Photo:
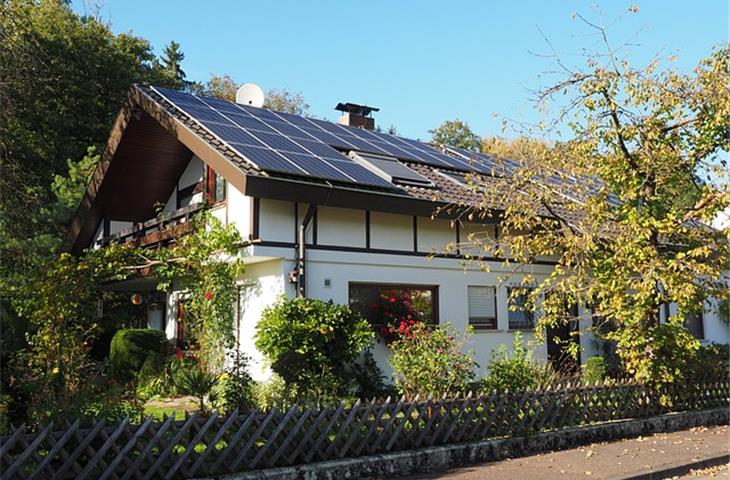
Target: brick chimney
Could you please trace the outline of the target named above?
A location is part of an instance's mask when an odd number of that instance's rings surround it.
[[[338,103],[335,109],[339,111],[343,112],[341,116],[338,120],[339,124],[371,130],[375,130],[375,123],[371,113],[379,111],[378,108],[350,103]]]

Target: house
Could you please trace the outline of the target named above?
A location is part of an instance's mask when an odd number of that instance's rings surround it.
[[[204,205],[222,222],[235,225],[249,242],[241,248],[247,271],[240,280],[236,336],[238,347],[254,358],[254,377],[263,378],[269,373],[253,345],[254,329],[263,309],[282,296],[300,295],[354,305],[375,325],[379,322],[379,297],[407,294],[416,302],[429,322],[450,322],[457,327],[475,326],[472,345],[482,369],[499,344],[511,345],[515,331],[522,330],[530,340],[533,318],[508,308],[509,289],[521,279],[499,282],[503,267],[501,260],[485,258],[492,270],[486,273],[461,261],[468,251],[445,254],[446,245],[463,241],[471,231],[492,237],[500,235],[497,223],[469,223],[444,210],[434,215],[437,207],[459,202],[477,202],[480,198],[464,184],[464,172],[481,172],[489,183],[490,156],[457,149],[448,149],[375,131],[370,107],[351,104],[337,105],[343,113],[338,124],[150,86],[135,86],[118,116],[104,152],[70,230],[64,247],[73,253],[113,241],[153,245],[170,241],[170,230],[184,232],[188,218]],[[558,362],[565,348],[553,339],[569,337],[571,327],[582,332],[579,338],[583,357],[595,355],[600,349],[590,332],[591,312],[579,305],[574,312],[579,321],[548,333],[546,342],[536,347],[537,357]],[[151,327],[165,330],[171,339],[182,335],[184,292],[172,291],[163,298],[149,302],[148,322]],[[709,309],[703,317],[693,320],[692,328],[699,337],[728,343],[728,327]],[[154,278],[132,281],[121,287],[154,297]],[[555,263],[547,258],[536,261],[525,270],[538,278],[549,273]],[[374,355],[386,372],[388,348],[377,343]],[[164,205],[163,213],[157,216],[156,205]]]

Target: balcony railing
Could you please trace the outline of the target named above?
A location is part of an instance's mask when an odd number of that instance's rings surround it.
[[[135,223],[131,226],[111,235],[103,237],[96,242],[96,246],[103,246],[113,243],[123,244],[132,243],[141,247],[164,245],[172,242],[178,237],[192,231],[191,217],[206,207],[204,203],[196,203],[170,212],[163,212],[158,216],[145,222]]]

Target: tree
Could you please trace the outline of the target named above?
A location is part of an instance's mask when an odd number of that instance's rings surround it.
[[[131,84],[141,82],[170,85],[160,68],[148,41],[125,33],[114,36],[107,25],[92,17],[78,17],[65,2],[11,0],[0,3],[0,146],[0,302],[13,296],[12,289],[22,282],[28,272],[50,257],[60,243],[65,227],[60,218],[47,214],[48,205],[57,198],[51,186],[56,175],[66,175],[70,162],[81,162],[89,146],[101,146]],[[82,192],[85,186],[81,181],[78,185]]]
[[[428,131],[432,136],[432,141],[438,144],[478,151],[480,146],[481,140],[479,136],[474,133],[466,122],[457,119],[443,122],[439,127]]]
[[[187,86],[190,83],[186,81],[186,75],[181,65],[185,57],[185,56],[181,49],[181,45],[175,41],[171,41],[164,49],[163,53],[160,59],[160,63],[164,72],[170,79],[173,87],[180,89]]]
[[[295,92],[285,89],[269,89],[265,94],[265,100],[264,107],[272,110],[299,115],[304,115],[308,114],[309,105],[306,102],[301,92]],[[230,76],[226,74],[222,75],[212,75],[208,81],[203,84],[194,84],[191,89],[195,93],[200,95],[214,97],[230,101],[235,101],[237,89],[241,86]]]
[[[468,241],[480,247],[485,256],[502,257],[512,273],[525,273],[521,285],[537,287],[517,294],[529,292],[530,308],[535,309],[543,296],[539,329],[568,321],[567,306],[575,303],[593,307],[596,321],[613,326],[604,336],[615,344],[624,369],[636,378],[661,383],[679,381],[700,344],[683,325],[685,316],[697,313],[712,296],[726,302],[730,293],[722,275],[728,264],[730,230],[717,231],[707,227],[715,216],[730,204],[727,163],[722,154],[730,149],[730,91],[730,45],[722,44],[689,75],[662,68],[659,59],[640,69],[617,56],[607,40],[606,51],[589,57],[584,67],[574,69],[555,59],[567,78],[538,93],[542,105],[567,98],[546,132],[568,127],[574,132],[572,140],[544,145],[527,141],[512,150],[511,175],[493,179],[497,184],[481,190],[489,206],[498,200],[507,207],[498,211],[471,208],[466,215],[477,220],[500,215],[500,240],[488,240],[485,236],[471,235]],[[557,261],[552,273],[545,278],[534,277],[523,267],[538,257],[549,257]],[[679,311],[664,324],[658,322],[661,307],[676,302]],[[690,184],[697,192],[690,201],[676,201],[676,192]],[[605,28],[586,22],[606,39]],[[477,187],[481,179],[471,175],[469,181]]]

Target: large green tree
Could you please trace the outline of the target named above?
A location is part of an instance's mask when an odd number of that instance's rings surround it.
[[[521,141],[507,149],[519,165],[505,164],[511,175],[498,176],[483,190],[477,177],[468,179],[489,205],[506,204],[506,210],[498,213],[501,223],[499,239],[474,234],[467,240],[481,248],[484,255],[508,258],[509,272],[526,273],[523,285],[537,287],[529,291],[533,309],[542,303],[541,328],[567,321],[566,304],[593,306],[596,321],[611,326],[605,337],[615,343],[624,369],[636,378],[671,383],[684,377],[685,367],[700,345],[684,326],[685,318],[701,311],[705,305],[714,309],[730,295],[722,273],[728,269],[730,230],[718,231],[708,227],[713,218],[730,204],[726,153],[730,148],[730,45],[722,44],[691,73],[680,73],[657,60],[642,69],[619,57],[606,40],[606,50],[589,57],[583,66],[572,67],[556,59],[566,77],[540,93],[540,102],[559,107],[549,133],[572,131],[572,140],[553,144]],[[545,256],[557,261],[553,272],[545,279],[532,276],[524,266]],[[660,325],[659,311],[671,303],[678,305],[678,312]],[[496,211],[472,209],[468,216],[484,219],[497,215]],[[678,191],[692,189],[692,195],[677,202]],[[603,27],[589,23],[604,38],[608,38]]]
[[[88,160],[82,160],[89,146],[101,146],[131,84],[137,82],[171,85],[175,80],[157,61],[147,40],[124,33],[115,36],[107,25],[92,17],[79,17],[66,3],[55,0],[9,0],[0,3],[0,146],[0,297],[7,297],[9,288],[58,246],[69,219],[47,214],[58,195],[76,197],[78,193],[51,189],[56,175],[67,175],[70,166],[72,176],[88,172]],[[78,182],[82,189],[85,180]]]

